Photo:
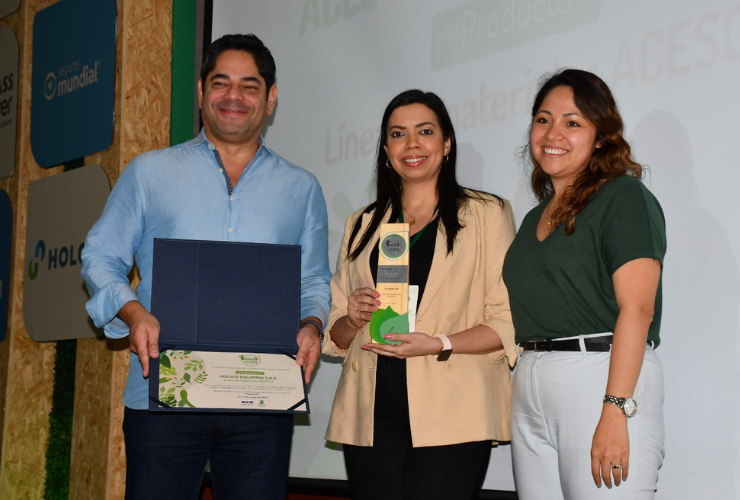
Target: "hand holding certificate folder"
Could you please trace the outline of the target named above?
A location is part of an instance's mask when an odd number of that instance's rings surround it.
[[[288,245],[154,239],[152,312],[160,322],[160,358],[151,360],[149,384],[151,410],[244,411],[309,413],[309,409],[302,369],[294,360],[298,350],[295,340],[300,320],[300,247]]]

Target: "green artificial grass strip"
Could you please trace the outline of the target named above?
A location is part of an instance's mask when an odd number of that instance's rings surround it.
[[[56,351],[54,371],[54,381],[52,399],[52,408],[49,415],[50,432],[46,456],[46,474],[43,500],[68,500],[74,397],[77,340],[65,340],[56,343]]]

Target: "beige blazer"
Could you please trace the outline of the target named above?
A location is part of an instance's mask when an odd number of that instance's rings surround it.
[[[438,362],[435,356],[407,358],[407,378],[410,422],[413,446],[436,446],[491,439],[501,441],[510,441],[510,369],[517,357],[507,291],[502,278],[502,266],[505,254],[515,235],[515,224],[511,206],[507,201],[503,208],[492,198],[486,203],[472,199],[461,209],[460,217],[464,227],[458,234],[452,254],[448,255],[444,228],[440,220],[433,260],[425,290],[417,312],[416,331],[433,336],[456,333],[483,323],[498,332],[504,344],[504,350],[484,355],[452,354],[447,362]],[[332,303],[323,353],[345,358],[332,409],[326,440],[365,447],[373,445],[375,383],[377,355],[360,347],[371,340],[367,325],[360,330],[347,351],[340,349],[332,340],[329,332],[335,321],[347,314],[348,297],[357,287],[374,286],[369,261],[373,245],[369,244],[353,263],[346,258],[349,235],[357,218],[363,216],[361,229],[354,241],[357,245],[373,214],[363,214],[361,209],[347,219],[335,273],[331,281]]]

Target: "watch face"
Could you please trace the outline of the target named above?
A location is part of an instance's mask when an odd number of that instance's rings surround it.
[[[623,408],[623,409],[625,413],[628,417],[631,417],[636,413],[637,409],[637,404],[635,400],[631,398],[627,398],[624,403]]]
[[[451,348],[450,350],[444,350],[440,352],[437,356],[437,360],[441,362],[447,361],[452,353],[452,352]]]

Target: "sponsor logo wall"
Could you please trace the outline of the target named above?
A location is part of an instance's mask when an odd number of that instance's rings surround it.
[[[36,341],[53,341],[97,336],[102,332],[94,327],[86,313],[85,304],[88,299],[88,294],[80,274],[81,264],[81,255],[87,233],[101,214],[110,191],[110,185],[105,171],[98,165],[89,165],[72,171],[33,182],[29,185],[23,306],[23,316],[29,336]]]
[[[46,169],[109,148],[113,139],[116,19],[115,2],[94,0],[62,0],[36,13],[33,29],[33,56],[31,122],[31,144],[34,157],[39,165]]]

